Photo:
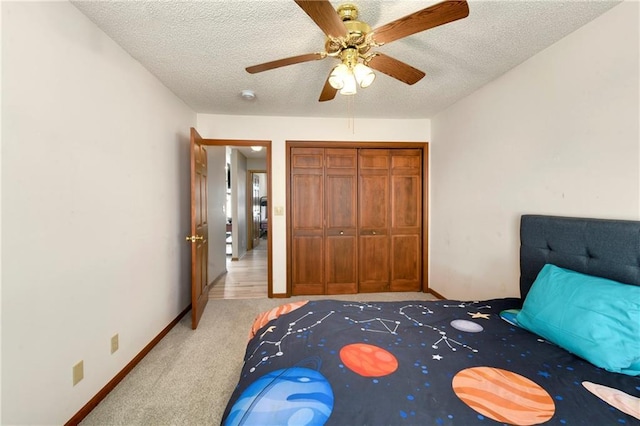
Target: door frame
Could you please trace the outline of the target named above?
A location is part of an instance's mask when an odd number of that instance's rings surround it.
[[[345,148],[402,149],[422,149],[423,170],[422,177],[422,292],[430,292],[428,279],[429,251],[429,212],[428,208],[429,192],[429,142],[405,142],[377,141],[364,142],[344,141],[314,141],[286,140],[285,145],[286,161],[286,223],[287,259],[286,282],[286,297],[290,297],[292,293],[292,261],[291,200],[291,149],[295,147],[320,148]]]
[[[272,140],[267,140],[225,139],[206,139],[202,138],[202,144],[208,146],[221,146],[242,147],[261,146],[265,148],[266,154],[267,193],[267,197],[269,197],[272,191],[271,167],[272,161]],[[273,280],[272,241],[271,234],[272,236],[271,222],[268,222],[267,227],[267,275],[268,295],[269,299],[273,297]]]

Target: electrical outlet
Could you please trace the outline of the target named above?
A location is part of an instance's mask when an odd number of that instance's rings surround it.
[[[73,386],[74,386],[82,380],[84,376],[83,362],[82,360],[73,366]]]
[[[119,348],[119,336],[120,335],[116,334],[111,338],[111,354],[114,354]]]

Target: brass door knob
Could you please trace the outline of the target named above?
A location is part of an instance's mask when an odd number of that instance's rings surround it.
[[[188,236],[186,237],[186,241],[189,242],[194,243],[199,240],[203,240],[204,238],[203,236],[199,236],[195,235],[197,236]]]

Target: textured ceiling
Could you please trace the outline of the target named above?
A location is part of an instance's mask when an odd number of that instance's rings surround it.
[[[428,118],[471,93],[616,5],[619,1],[557,1],[553,0],[521,1],[469,1],[469,17],[383,45],[376,49],[425,72],[427,76],[411,87],[379,72],[372,86],[351,97],[339,95],[332,101],[320,103],[318,98],[329,71],[338,61],[333,58],[298,64],[254,74],[246,73],[245,67],[291,56],[323,51],[325,35],[293,0],[175,1],[95,1],[73,1],[74,5],[161,81],[196,112],[239,115],[343,117],[348,113],[353,117],[386,118]],[[358,5],[361,20],[375,28],[436,3],[422,0],[362,0],[349,2]],[[239,94],[245,88],[256,92],[256,100],[244,101]],[[344,2],[331,1],[335,7]]]

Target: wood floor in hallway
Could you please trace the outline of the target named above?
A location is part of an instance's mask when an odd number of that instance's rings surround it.
[[[227,273],[215,282],[209,293],[209,299],[238,299],[267,298],[268,292],[267,285],[267,242],[264,238],[257,247],[249,251],[240,259],[236,261],[232,261],[230,257],[227,257]]]

